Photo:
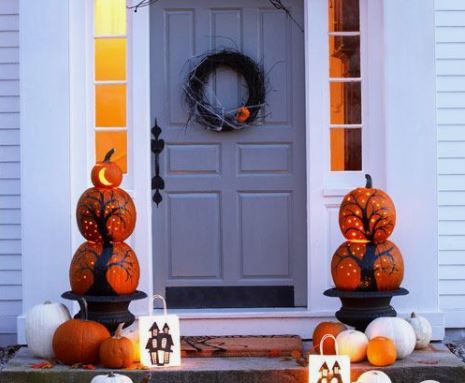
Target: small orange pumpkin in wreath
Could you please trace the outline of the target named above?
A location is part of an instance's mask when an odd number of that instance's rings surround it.
[[[237,111],[235,117],[237,122],[238,121],[240,123],[245,123],[248,119],[250,116],[250,109],[245,106],[241,106]]]

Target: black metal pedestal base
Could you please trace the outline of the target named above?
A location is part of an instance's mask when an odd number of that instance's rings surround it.
[[[80,318],[83,307],[82,297],[87,303],[88,319],[98,322],[107,327],[109,331],[113,334],[120,323],[125,323],[125,327],[129,326],[135,321],[135,317],[129,310],[129,305],[131,301],[146,298],[147,294],[141,291],[137,291],[130,295],[110,296],[101,296],[77,295],[70,291],[62,293],[62,297],[66,299],[79,301],[81,311],[74,318]]]
[[[360,331],[364,331],[371,321],[379,317],[393,317],[397,316],[395,309],[389,304],[393,296],[407,295],[409,291],[403,288],[391,291],[376,291],[372,292],[354,291],[344,291],[333,288],[325,291],[324,295],[331,297],[336,297],[340,298],[342,305],[341,309],[335,313],[336,318],[343,323],[354,327]]]

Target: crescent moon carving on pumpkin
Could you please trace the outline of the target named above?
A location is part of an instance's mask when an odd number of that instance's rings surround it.
[[[106,178],[105,173],[106,169],[104,166],[103,168],[99,170],[98,176],[101,183],[106,186],[110,186],[113,184]]]

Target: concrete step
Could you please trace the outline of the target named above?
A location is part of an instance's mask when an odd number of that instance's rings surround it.
[[[287,358],[185,358],[182,362],[182,367],[161,369],[151,371],[143,370],[125,370],[117,372],[130,376],[135,383],[144,382],[161,383],[308,383],[308,369],[297,365],[295,361]],[[453,354],[441,343],[434,343],[426,351],[417,351],[405,360],[397,361],[394,365],[383,369],[391,378],[394,383],[419,383],[424,380],[431,379],[444,383],[465,383],[465,364]],[[58,365],[51,369],[43,370],[31,369],[31,365],[40,361],[32,357],[27,348],[22,348],[0,373],[0,383],[89,383],[94,375],[101,374],[110,371],[105,369],[90,370],[72,369],[66,366]],[[352,378],[354,382],[362,372],[374,368],[366,363],[352,364]]]

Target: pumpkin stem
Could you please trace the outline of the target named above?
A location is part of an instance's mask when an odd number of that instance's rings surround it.
[[[365,174],[366,182],[366,188],[370,188],[369,189],[373,188],[373,184],[371,175],[367,174]]]
[[[415,313],[413,311],[411,314],[411,318],[416,318],[417,317]]]
[[[44,302],[44,304],[51,304],[52,302],[47,300],[47,301]]]
[[[88,307],[87,302],[84,297],[80,297],[79,300],[82,303],[81,308],[81,320],[87,321],[88,319]]]
[[[114,338],[119,339],[123,336],[121,334],[123,329],[123,328],[125,324],[124,322],[123,322],[119,324],[115,332]]]
[[[106,154],[104,158],[103,162],[110,162],[110,160],[115,151],[114,147],[113,149],[112,147]]]
[[[108,377],[113,377],[111,378],[115,377],[114,372],[112,371],[108,373]]]

